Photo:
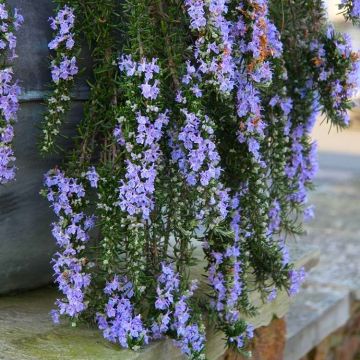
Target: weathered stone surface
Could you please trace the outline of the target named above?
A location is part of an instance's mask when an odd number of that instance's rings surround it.
[[[355,355],[353,350],[357,345],[354,336],[348,334],[340,336],[341,342],[347,344],[336,351],[329,352],[338,336],[329,335],[342,327],[353,318],[352,301],[360,298],[360,264],[358,259],[360,252],[360,219],[359,215],[360,205],[360,157],[351,155],[329,154],[321,154],[320,159],[321,170],[317,179],[317,190],[311,195],[311,201],[317,208],[316,220],[308,226],[308,234],[300,240],[302,244],[312,244],[319,247],[321,254],[319,265],[312,270],[306,282],[307,287],[298,297],[290,309],[288,319],[288,341],[285,353],[285,360],[297,360],[307,354],[306,360],[336,359],[343,360],[350,354]]]
[[[116,346],[110,344],[102,339],[101,333],[96,329],[86,327],[72,328],[66,324],[58,326],[52,324],[49,314],[57,294],[54,289],[50,288],[12,296],[6,296],[0,297],[0,359],[9,360],[51,360],[55,359],[80,360],[109,360],[113,359],[130,360],[156,360],[183,359],[178,350],[173,346],[171,341],[157,342],[137,353],[121,350]],[[271,322],[273,316],[282,317],[287,311],[290,301],[286,294],[282,293],[276,301],[260,309],[259,315],[250,320],[256,328],[267,325]],[[209,360],[215,360],[224,355],[225,346],[222,334],[209,331],[207,352]],[[294,258],[299,267],[314,263],[314,258],[319,255],[309,246],[307,251],[296,252],[300,258]],[[264,344],[266,330],[259,330],[259,344]]]
[[[331,359],[338,360],[358,360],[360,357],[360,302],[356,301],[352,306],[350,319],[347,324],[331,334],[327,337],[305,356],[300,360],[327,360]]]
[[[299,359],[309,352],[329,335],[347,323],[350,317],[350,299],[346,290],[342,291],[326,288],[321,289],[314,287],[308,287],[299,294],[290,309],[287,319],[287,342],[285,352],[285,360],[295,360]]]

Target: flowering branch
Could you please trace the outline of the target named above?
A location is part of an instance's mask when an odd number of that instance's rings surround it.
[[[14,32],[19,30],[24,20],[22,16],[15,7],[12,13],[8,8],[5,1],[0,1],[0,55],[1,59],[0,76],[0,184],[4,184],[14,179],[16,169],[12,162],[16,161],[12,147],[12,143],[14,136],[14,130],[13,126],[16,121],[16,117],[19,106],[18,97],[20,93],[20,88],[14,77],[13,69],[8,65],[8,61],[11,61],[17,57],[15,53],[16,45],[16,37]]]
[[[59,134],[60,130],[65,114],[69,110],[71,101],[70,93],[73,86],[73,78],[78,73],[78,69],[76,57],[77,50],[75,46],[75,37],[74,33],[75,17],[74,10],[66,5],[59,10],[55,18],[49,18],[51,29],[57,33],[55,37],[48,45],[49,49],[55,51],[56,53],[51,62],[51,75],[54,86],[53,94],[47,100],[47,104],[48,110],[44,117],[43,130],[43,137],[40,146],[41,152],[45,154],[52,150],[56,147],[55,143],[55,139]]]

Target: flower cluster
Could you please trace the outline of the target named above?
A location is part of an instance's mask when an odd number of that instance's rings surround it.
[[[335,32],[333,27],[329,26],[325,34],[319,40],[312,42],[311,47],[312,62],[315,69],[315,77],[320,95],[320,102],[326,114],[336,126],[343,127],[349,125],[349,116],[347,112],[351,107],[351,98],[355,95],[360,83],[360,54],[356,52],[352,51],[351,40],[348,36]]]
[[[244,294],[244,287],[243,278],[244,272],[241,254],[241,240],[243,236],[250,236],[246,235],[241,227],[242,221],[242,208],[241,199],[248,190],[244,186],[242,191],[234,196],[231,201],[231,209],[232,219],[230,224],[233,235],[228,241],[224,241],[220,246],[215,239],[214,243],[205,242],[204,249],[208,259],[208,281],[212,289],[212,294],[210,304],[220,320],[221,327],[227,336],[228,345],[236,349],[242,350],[247,340],[253,337],[252,325],[246,323],[242,320],[240,312],[240,303]]]
[[[56,53],[51,62],[51,74],[54,85],[54,89],[53,93],[47,100],[48,110],[45,116],[45,120],[43,128],[43,137],[41,145],[41,151],[45,153],[51,150],[55,145],[55,138],[59,133],[65,114],[70,109],[70,92],[73,85],[73,79],[79,70],[77,65],[74,32],[75,19],[74,10],[67,6],[59,10],[56,17],[49,19],[51,28],[56,33],[55,37],[48,45],[49,49]]]
[[[205,16],[205,2],[202,0],[185,0],[185,4],[187,7],[187,11],[190,17],[191,21],[191,28],[194,30],[199,30],[203,29],[206,25],[207,22]]]
[[[114,130],[114,135],[118,143],[124,147],[129,157],[126,161],[126,173],[123,181],[121,179],[119,190],[119,206],[131,217],[138,216],[145,221],[149,220],[151,212],[154,208],[154,200],[155,182],[157,174],[157,166],[161,155],[160,142],[163,136],[163,130],[169,122],[168,111],[161,112],[157,106],[150,102],[156,100],[159,94],[159,80],[154,78],[160,71],[155,59],[148,63],[144,58],[141,62],[137,63],[129,56],[123,56],[120,60],[119,65],[120,69],[129,78],[136,77],[140,78],[144,77],[144,81],[139,86],[143,98],[148,101],[146,106],[145,113],[133,106],[132,109],[136,124],[136,133],[128,134],[129,141],[125,141],[121,127],[121,123],[127,121],[124,117],[120,118],[120,123]]]
[[[229,195],[219,180],[221,174],[220,157],[216,148],[213,130],[211,120],[206,116],[198,116],[184,108],[180,110],[185,119],[185,123],[176,137],[172,138],[171,144],[172,148],[172,160],[178,164],[180,172],[183,174],[189,186],[195,187],[203,193],[206,189],[210,189],[210,196],[209,203],[217,207],[217,211],[222,219],[226,218],[228,210]],[[207,201],[204,200],[199,203],[200,209],[198,215],[199,221],[207,215],[204,210]]]
[[[86,178],[89,182],[91,187],[93,188],[97,188],[98,186],[99,179],[100,179],[99,175],[96,170],[94,166],[93,166],[89,168],[85,175]]]
[[[265,136],[264,132],[266,125],[263,120],[260,88],[269,84],[272,79],[272,72],[270,60],[280,57],[282,53],[282,44],[279,39],[279,34],[276,28],[269,19],[267,1],[242,1],[238,8],[238,18],[233,30],[236,43],[241,59],[236,77],[237,85],[237,113],[240,120],[240,129],[238,133],[238,140],[242,143],[246,143],[249,151],[257,162],[264,168],[265,164],[260,153],[261,143]]]
[[[190,305],[190,300],[197,287],[196,282],[192,283],[189,290],[185,292],[181,291],[181,283],[179,274],[175,272],[172,265],[165,263],[161,263],[161,273],[158,277],[157,282],[157,295],[155,303],[155,308],[159,313],[151,328],[154,339],[157,339],[174,331],[175,335],[175,343],[189,359],[205,359],[205,341],[204,326],[193,321],[193,317]]]
[[[151,212],[154,208],[154,203],[153,194],[155,190],[155,181],[157,173],[156,166],[161,153],[160,152],[159,141],[161,140],[164,126],[166,126],[169,120],[166,113],[160,113],[153,124],[150,120],[148,116],[144,116],[140,112],[136,114],[137,123],[136,144],[144,147],[141,153],[134,153],[130,143],[126,143],[125,146],[131,158],[126,161],[126,172],[125,179],[121,181],[119,189],[119,205],[123,211],[127,212],[131,216],[140,215],[144,221],[148,221],[150,217]]]
[[[219,223],[227,217],[230,199],[229,192],[220,179],[222,171],[215,133],[215,123],[206,115],[206,111],[196,99],[201,99],[203,95],[201,88],[204,84],[213,84],[219,92],[228,93],[230,88],[231,76],[225,71],[214,71],[223,67],[224,58],[211,57],[217,53],[215,42],[211,48],[208,38],[201,35],[192,50],[193,54],[194,65],[189,59],[186,63],[186,72],[181,81],[181,87],[178,91],[175,99],[179,107],[181,125],[170,133],[170,140],[169,144],[172,150],[171,155],[173,163],[177,164],[180,172],[189,186],[196,189],[197,209],[196,219],[201,222],[212,214],[214,223]],[[190,29],[202,33],[205,26],[211,25],[214,20],[219,27],[221,21],[225,21],[221,12],[226,13],[227,8],[222,1],[206,4],[201,1],[194,1],[190,0],[185,2],[190,19]],[[207,75],[211,80],[204,79]],[[204,12],[210,11],[210,15]],[[204,53],[204,47],[208,50]],[[205,53],[209,55],[206,59]]]
[[[118,143],[123,146],[128,154],[128,158],[126,161],[126,172],[124,178],[120,181],[119,194],[119,207],[131,217],[140,217],[140,220],[149,221],[151,212],[154,208],[154,200],[153,196],[155,189],[155,182],[157,174],[157,167],[161,155],[160,142],[163,136],[164,128],[169,123],[168,111],[161,112],[154,101],[159,97],[158,79],[155,79],[156,74],[159,74],[160,70],[156,58],[149,62],[144,59],[137,63],[129,56],[124,56],[120,59],[119,66],[121,71],[125,73],[127,77],[145,78],[139,86],[143,98],[148,101],[144,112],[135,105],[130,105],[132,114],[136,122],[135,133],[131,133],[127,134],[128,140],[125,140],[121,126],[123,122],[129,121],[125,117],[121,117],[119,125],[114,129],[114,135]]]
[[[307,129],[306,126],[298,125],[291,131],[290,136],[292,144],[291,147],[291,157],[285,169],[285,173],[289,179],[293,180],[292,191],[291,195],[289,195],[289,200],[296,204],[303,205],[307,204],[307,187],[312,181],[317,173],[318,167],[316,156],[317,152],[317,145],[315,141],[309,148],[304,144],[304,137],[308,136],[312,128]],[[317,113],[315,110],[309,120],[309,123],[314,123],[313,119],[316,118]]]
[[[267,167],[260,152],[261,145],[265,140],[266,125],[262,115],[262,102],[261,89],[269,84],[272,79],[271,60],[281,56],[282,47],[277,30],[269,19],[267,1],[242,1],[236,7],[237,20],[232,22],[228,16],[230,1],[186,1],[190,22],[190,28],[199,34],[193,49],[195,63],[187,63],[186,73],[182,80],[184,89],[178,94],[177,101],[181,104],[192,105],[188,93],[188,88],[196,98],[201,98],[207,86],[214,87],[218,94],[227,95],[233,94],[236,99],[236,111],[240,124],[237,135],[239,143],[246,143],[250,157],[263,168]],[[204,247],[209,264],[208,268],[209,272],[208,279],[213,291],[213,306],[227,335],[229,344],[241,348],[246,338],[246,327],[241,318],[238,310],[242,293],[242,266],[240,258],[240,236],[246,235],[249,240],[260,230],[264,239],[270,236],[271,224],[268,229],[267,215],[259,212],[256,224],[246,223],[241,218],[240,193],[236,192],[233,201],[233,217],[231,226],[236,235],[236,240],[219,247],[216,241],[205,242]],[[172,157],[176,160],[188,183],[193,186],[208,185],[205,178],[191,170],[198,170],[203,164],[210,169],[218,169],[213,174],[214,184],[225,190],[219,179],[222,171],[219,165],[220,157],[217,151],[214,134],[215,124],[206,117],[183,108],[182,112],[186,117],[186,122],[174,143],[185,142],[173,150]],[[252,184],[251,189],[252,193],[247,196],[247,201],[254,203],[262,201],[268,181],[263,174],[259,184]],[[210,162],[199,144],[209,137],[217,157],[211,156]],[[215,196],[211,204],[222,204],[223,208],[222,214],[224,219],[228,214],[230,198],[228,190],[222,192],[226,197],[226,202],[219,201]],[[203,135],[199,130],[203,123],[210,132]],[[239,329],[236,333],[227,331],[233,328]],[[249,192],[249,187],[245,186],[243,192]],[[256,170],[258,178],[262,171]],[[243,217],[250,215],[249,209]],[[202,209],[207,209],[205,201]],[[202,210],[208,219],[209,214]],[[206,20],[199,23],[199,18]]]
[[[14,136],[14,131],[13,126],[16,119],[16,115],[19,107],[18,98],[20,92],[20,88],[14,78],[13,69],[6,64],[7,51],[11,53],[10,60],[15,59],[16,37],[14,34],[20,27],[24,20],[16,8],[11,15],[4,3],[0,3],[0,55],[5,63],[0,70],[0,184],[7,183],[15,178],[15,168],[13,164],[15,157],[12,147],[12,143]]]
[[[12,68],[0,69],[0,109],[1,113],[0,126],[0,183],[3,184],[14,179],[15,175],[15,167],[11,163],[15,160],[14,153],[11,146],[14,136],[13,124],[15,120],[19,105],[18,100],[18,96],[20,93],[20,89],[17,83],[13,81],[13,72]]]
[[[56,216],[58,216],[58,221],[52,224],[52,233],[60,250],[55,255],[53,259],[53,267],[55,275],[55,280],[61,292],[65,295],[65,299],[59,299],[55,302],[59,309],[52,312],[54,321],[58,322],[59,315],[67,315],[73,318],[77,318],[87,307],[87,303],[85,299],[86,291],[90,284],[91,278],[89,271],[90,264],[84,253],[85,245],[89,240],[89,232],[94,226],[94,218],[85,215],[81,210],[83,206],[85,194],[85,190],[82,184],[76,179],[66,177],[64,173],[57,169],[55,169],[46,174],[44,183],[46,188],[46,195]]]
[[[130,260],[127,266],[130,279],[137,290],[141,288],[140,280],[145,260],[143,250],[146,245],[145,236],[145,229],[151,226],[154,220],[153,216],[156,203],[155,191],[163,156],[162,146],[165,129],[169,122],[169,112],[161,105],[160,84],[161,74],[156,57],[149,61],[143,58],[136,62],[131,56],[124,55],[119,58],[119,67],[122,78],[122,85],[125,101],[119,108],[118,123],[114,129],[113,136],[119,150],[123,154],[120,160],[123,165],[119,173],[118,186],[116,190],[118,199],[116,205],[122,214],[121,226],[123,231],[131,240],[125,251]]]
[[[122,278],[115,275],[111,282],[107,283],[103,293],[109,298],[104,310],[104,314],[98,313],[96,317],[99,329],[103,331],[104,338],[114,343],[118,343],[124,348],[137,349],[138,347],[148,343],[149,337],[148,332],[144,326],[140,315],[134,315],[135,310],[132,304],[132,299],[134,295],[133,286],[131,282],[126,278]]]
[[[302,268],[298,270],[294,270],[290,271],[290,277],[291,285],[289,291],[291,296],[292,295],[296,295],[300,290],[300,288],[306,277],[306,273],[304,268]]]
[[[15,8],[12,15],[7,8],[6,4],[2,1],[0,4],[0,30],[1,34],[0,45],[0,49],[3,51],[9,50],[11,55],[9,59],[13,59],[17,57],[15,53],[17,41],[16,37],[14,32],[19,30],[24,21],[23,16],[19,12],[17,8]]]
[[[190,28],[198,33],[198,37],[195,43],[194,50],[195,59],[197,64],[198,70],[197,77],[208,77],[201,85],[209,84],[213,85],[218,92],[228,96],[233,89],[235,82],[235,75],[236,65],[233,56],[233,44],[232,23],[226,17],[228,10],[228,0],[213,0],[208,2],[189,0],[185,1],[191,22]]]
[[[160,74],[160,68],[157,63],[157,59],[153,58],[150,62],[143,58],[139,63],[133,60],[131,55],[122,55],[119,60],[119,67],[120,71],[125,73],[127,77],[131,78],[132,77],[144,78],[144,82],[143,82],[138,86],[141,90],[142,94],[145,99],[156,100],[159,94],[159,79],[155,78]]]

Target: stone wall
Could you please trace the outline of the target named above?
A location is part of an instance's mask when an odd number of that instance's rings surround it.
[[[327,337],[311,351],[300,360],[360,360],[360,301],[356,301],[352,306],[350,319],[347,324],[331,334]]]

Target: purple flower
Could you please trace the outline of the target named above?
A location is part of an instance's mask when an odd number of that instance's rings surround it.
[[[348,104],[352,97],[356,95],[359,89],[360,81],[360,54],[352,50],[351,41],[347,35],[336,33],[333,27],[329,26],[325,34],[321,37],[319,41],[313,41],[310,46],[310,51],[312,52],[315,77],[315,83],[319,89],[320,97],[319,102],[326,114],[336,125],[344,127],[349,125]]]
[[[277,291],[275,287],[273,290],[272,288],[272,290],[268,296],[267,300],[269,301],[267,302],[274,302],[272,301],[276,300],[277,296]]]
[[[153,196],[155,189],[155,182],[157,174],[156,166],[161,155],[159,143],[163,135],[163,128],[167,125],[169,120],[167,112],[158,114],[153,124],[148,116],[144,116],[139,111],[136,115],[137,125],[136,143],[140,148],[135,160],[126,160],[126,170],[125,179],[120,181],[119,194],[119,200],[118,204],[122,210],[133,216],[139,215],[143,220],[149,220],[151,212],[154,207],[154,200]],[[133,149],[132,145],[129,149]]]
[[[358,21],[360,17],[360,1],[358,0],[341,0],[341,2],[339,5],[340,10],[345,9],[346,11],[347,16],[351,18],[354,21]]]
[[[159,87],[158,89],[159,82],[160,81],[156,80],[153,85],[152,85],[148,83],[147,82],[141,85],[141,88],[143,96],[147,99],[155,100],[158,96],[160,91]]]
[[[59,324],[60,322],[60,316],[59,311],[55,310],[51,310],[50,313],[51,316],[54,323],[55,324]]]
[[[296,295],[300,290],[300,288],[306,277],[306,273],[304,268],[299,269],[301,270],[293,270],[289,273],[291,285],[289,291],[292,296]]]
[[[129,282],[127,278],[115,276],[113,280],[105,286],[104,292],[108,297],[108,301],[105,307],[103,314],[97,313],[96,318],[99,329],[103,331],[104,338],[112,342],[120,344],[122,348],[132,348],[143,345],[149,342],[148,330],[145,328],[140,315],[135,315],[134,307],[132,303],[133,291],[133,285]]]
[[[86,289],[90,286],[91,276],[87,272],[87,260],[83,255],[83,244],[89,241],[88,231],[95,225],[92,217],[89,218],[82,213],[75,210],[81,202],[85,195],[84,187],[74,178],[68,178],[59,170],[54,170],[46,174],[44,183],[48,193],[48,198],[55,213],[59,218],[58,222],[53,223],[52,229],[52,233],[60,249],[55,255],[52,261],[53,265],[55,279],[60,291],[64,294],[65,298],[61,300],[57,300],[58,311],[53,311],[52,314],[54,321],[58,320],[58,314],[63,315],[65,314],[71,317],[76,317],[88,307],[85,298]]]
[[[0,71],[0,113],[3,120],[0,125],[0,184],[4,184],[15,179],[15,167],[13,164],[16,159],[12,147],[12,143],[14,136],[13,124],[16,120],[16,116],[19,106],[19,102],[18,98],[20,91],[17,81],[13,79],[13,69],[5,65]],[[14,9],[14,13],[13,17],[10,16],[5,4],[0,4],[0,18],[2,21],[1,31],[3,40],[0,41],[0,48],[3,50],[10,50],[11,55],[10,60],[15,59],[16,38],[15,34],[9,30],[12,24],[17,31],[23,22],[23,17],[19,14],[17,9]]]
[[[91,187],[96,188],[98,187],[99,176],[97,172],[96,171],[95,167],[91,167],[86,174],[86,177],[87,179],[90,183]]]
[[[196,358],[196,356],[203,353],[205,345],[205,339],[204,330],[196,323],[192,321],[192,313],[189,302],[190,299],[197,287],[196,283],[192,284],[187,292],[182,293],[180,286],[180,278],[179,274],[175,272],[172,265],[165,263],[161,263],[161,271],[157,281],[157,296],[154,308],[160,311],[159,315],[152,325],[153,337],[157,339],[162,337],[171,331],[175,333],[175,344],[180,348],[183,353],[191,358]]]
[[[63,56],[61,62],[57,66],[55,62],[52,63],[51,70],[52,78],[55,83],[57,83],[61,80],[72,80],[74,76],[78,73],[78,68],[76,63],[76,59],[74,56],[71,58],[66,57],[68,56]]]
[[[14,136],[14,132],[12,124],[16,121],[16,117],[19,106],[19,102],[18,97],[20,93],[20,89],[16,81],[13,80],[13,70],[10,68],[5,68],[0,71],[0,112],[3,119],[2,123],[0,126],[0,184],[4,184],[15,179],[15,167],[13,164],[16,159],[12,147],[12,143]]]
[[[210,187],[214,190],[209,196],[209,200],[204,200],[216,205],[219,214],[222,218],[226,218],[229,198],[228,192],[219,181],[220,176],[222,171],[220,165],[220,156],[217,151],[210,119],[206,116],[200,117],[190,112],[185,108],[180,110],[185,119],[185,123],[180,132],[175,136],[171,135],[170,145],[172,149],[172,160],[178,163],[179,168],[189,186],[200,186],[204,188]],[[215,183],[215,186],[210,186]]]
[[[202,30],[197,39],[194,48],[194,54],[196,61],[196,69],[193,65],[187,68],[187,73],[183,79],[183,84],[189,84],[191,80],[197,77],[200,78],[206,75],[205,83],[215,85],[215,89],[222,94],[227,95],[233,90],[235,82],[235,69],[236,65],[233,56],[233,38],[231,34],[231,22],[227,21],[225,17],[228,11],[227,1],[212,1],[208,2],[189,0],[184,3],[187,5],[187,11],[190,18],[190,29],[198,31]],[[202,93],[196,83],[191,89],[197,97],[201,97]],[[205,26],[207,30],[207,35],[202,35]]]
[[[185,0],[185,4],[188,8],[187,10],[189,15],[191,19],[191,28],[194,29],[199,30],[204,27],[205,27],[206,23],[204,7],[204,1],[202,0]]]

